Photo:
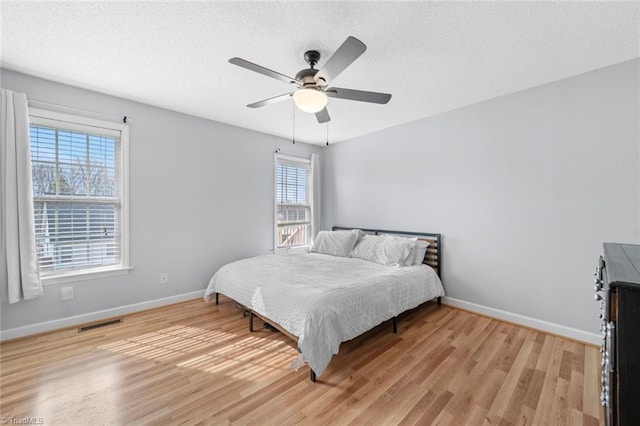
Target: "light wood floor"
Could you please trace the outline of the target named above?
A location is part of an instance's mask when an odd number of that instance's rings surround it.
[[[41,418],[46,425],[153,424],[367,424],[372,425],[407,424],[494,425],[525,424],[599,425],[601,414],[599,406],[599,352],[598,348],[431,303],[402,316],[397,334],[393,334],[389,323],[345,344],[316,384],[309,381],[308,368],[292,371],[289,364],[298,355],[294,343],[284,335],[260,328],[249,334],[246,319],[231,300],[222,297],[220,306],[207,305],[199,299],[125,317],[124,323],[78,334],[75,330],[66,330],[4,343],[0,347],[1,384],[0,416],[17,418]]]

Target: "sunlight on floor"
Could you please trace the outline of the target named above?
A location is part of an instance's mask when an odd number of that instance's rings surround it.
[[[215,330],[210,330],[180,326],[168,328],[100,346],[99,349],[154,361],[175,362],[178,367],[198,370],[209,373],[216,373],[239,379],[249,379],[257,375],[264,375],[265,373],[290,369],[290,364],[296,357],[295,349],[283,341],[257,336],[240,337],[236,334]],[[205,352],[185,360],[191,354]]]
[[[167,361],[198,351],[202,351],[237,337],[236,335],[221,331],[201,329],[181,326],[176,326],[137,336],[120,341],[100,346],[99,349],[152,360]]]
[[[180,367],[191,368],[210,373],[219,373],[239,379],[249,379],[253,376],[277,370],[281,371],[289,367],[290,362],[295,358],[295,351],[285,342],[257,337],[248,337],[208,353],[177,364]]]

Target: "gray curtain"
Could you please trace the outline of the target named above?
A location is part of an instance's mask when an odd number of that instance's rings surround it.
[[[4,287],[2,293],[7,293],[9,303],[15,303],[23,300],[35,298],[43,294],[38,265],[34,221],[29,132],[29,120],[26,94],[0,89],[1,102],[0,107],[0,284]]]

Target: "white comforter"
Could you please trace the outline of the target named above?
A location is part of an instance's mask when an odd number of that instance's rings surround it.
[[[359,259],[347,258],[314,253],[303,253],[292,255],[265,255],[233,262],[221,267],[212,278],[205,292],[205,300],[210,302],[217,292],[225,295],[276,323],[298,338],[298,346],[301,353],[293,365],[295,369],[306,361],[318,376],[324,371],[333,355],[338,353],[340,343],[354,338],[381,323],[438,296],[444,296],[443,287],[435,271],[427,265],[403,267],[385,266]]]

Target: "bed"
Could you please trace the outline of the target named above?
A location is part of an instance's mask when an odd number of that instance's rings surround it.
[[[386,321],[392,320],[394,332],[397,332],[397,316],[433,299],[439,304],[445,291],[439,278],[441,261],[441,234],[334,227],[332,231],[320,232],[310,252],[292,254],[272,254],[239,260],[223,266],[212,277],[205,292],[205,301],[218,303],[220,293],[236,301],[249,315],[249,330],[253,331],[253,318],[257,316],[297,341],[300,355],[292,363],[295,370],[306,363],[310,365],[312,382],[326,369],[333,355],[338,353],[340,343],[350,340]]]

